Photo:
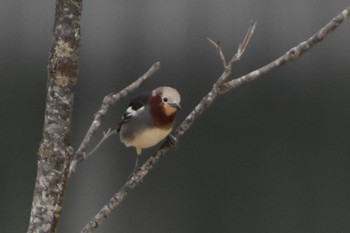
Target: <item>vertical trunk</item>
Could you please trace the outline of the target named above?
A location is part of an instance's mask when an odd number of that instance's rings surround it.
[[[54,30],[54,40],[49,60],[46,107],[43,131],[43,138],[38,151],[37,175],[36,180],[28,232],[55,232],[60,217],[65,189],[69,176],[69,167],[73,151],[69,143],[71,131],[71,120],[74,92],[77,80],[80,33],[80,21],[82,0],[56,0],[56,8]]]

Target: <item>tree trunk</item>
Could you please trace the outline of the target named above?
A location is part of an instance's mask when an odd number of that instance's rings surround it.
[[[80,32],[80,20],[82,3],[81,0],[56,0],[56,8],[54,30],[54,40],[49,61],[46,106],[43,133],[43,138],[40,145],[38,153],[37,173],[28,232],[56,232],[57,224],[60,218],[64,193],[69,176],[69,169],[73,150],[70,146],[69,142],[71,133],[71,123],[73,104],[75,86],[77,81],[79,50]]]

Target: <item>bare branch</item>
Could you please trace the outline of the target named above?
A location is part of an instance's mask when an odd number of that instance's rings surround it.
[[[222,51],[222,50],[219,40],[218,42],[214,42],[211,38],[207,37],[207,38],[211,44],[215,47],[219,54],[219,55],[224,67],[224,69],[227,65],[226,59]]]
[[[256,27],[256,22],[252,22],[244,38],[241,43],[240,43],[237,51],[233,57],[231,59],[229,63],[236,63],[238,61],[245,51],[251,39]],[[226,61],[226,59],[224,55],[219,41],[217,42],[213,41],[211,38],[207,37],[207,38],[211,44],[215,47],[219,54],[221,60],[225,69],[229,68],[230,66],[230,64],[228,65]]]
[[[154,73],[160,69],[160,62],[156,62],[140,77],[134,82],[117,93],[113,92],[105,96],[103,100],[99,110],[95,114],[94,118],[91,125],[86,134],[77,151],[76,151],[74,160],[72,161],[70,171],[74,173],[77,162],[80,162],[86,158],[86,151],[89,144],[94,134],[101,124],[102,119],[107,113],[110,107],[118,101],[129,94],[135,90],[145,81],[154,75]]]
[[[221,89],[220,88],[230,75],[233,67],[239,60],[245,51],[251,39],[254,32],[256,26],[256,22],[252,22],[248,29],[246,34],[244,38],[241,43],[240,43],[236,52],[232,57],[228,64],[226,64],[226,60],[220,48],[220,51],[219,49],[220,57],[224,57],[224,60],[222,59],[224,67],[224,70],[222,74],[219,79],[218,79],[214,85],[214,91],[216,92]],[[214,42],[210,40],[210,42],[212,42],[213,43]]]
[[[306,52],[310,50],[314,46],[325,38],[328,34],[339,26],[340,26],[342,22],[350,16],[350,7],[348,7],[335,17],[315,34],[305,41],[302,42],[295,47],[286,52],[285,54],[272,62],[258,69],[238,78],[223,84],[219,90],[220,94],[225,93],[247,82],[252,81],[288,63],[297,59]]]
[[[252,22],[244,38],[240,44],[237,52],[235,56],[231,59],[230,63],[235,63],[236,61],[234,60],[239,60],[241,56],[242,56],[245,51],[247,47],[250,42],[255,30],[257,22],[255,21],[256,22]]]
[[[86,158],[87,158],[93,154],[109,137],[117,133],[117,130],[116,129],[112,130],[110,127],[107,131],[108,132],[103,132],[103,136],[99,143],[88,153],[86,154]]]

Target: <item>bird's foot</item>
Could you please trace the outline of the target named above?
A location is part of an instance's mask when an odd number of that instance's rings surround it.
[[[167,144],[172,147],[176,147],[178,142],[178,139],[172,135],[170,134],[169,134],[166,139]]]

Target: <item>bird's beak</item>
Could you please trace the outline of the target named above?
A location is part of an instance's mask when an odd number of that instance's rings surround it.
[[[181,105],[180,104],[176,102],[171,102],[173,103],[169,103],[170,106],[179,110],[181,110]]]

